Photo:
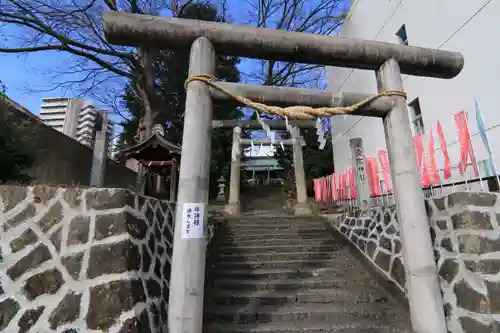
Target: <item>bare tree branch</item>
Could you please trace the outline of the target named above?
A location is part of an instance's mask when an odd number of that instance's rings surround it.
[[[58,52],[70,55],[68,62],[59,68],[56,63],[51,67],[52,74],[48,74],[51,78],[50,87],[44,90],[53,90],[63,87],[73,90],[75,95],[105,96],[99,102],[113,106],[115,111],[120,113],[120,103],[116,103],[116,98],[110,103],[109,93],[101,94],[112,80],[113,87],[121,81],[122,90],[110,89],[117,93],[123,94],[123,88],[127,82],[134,82],[135,94],[140,95],[145,105],[153,105],[152,101],[155,81],[154,74],[149,69],[154,56],[153,49],[146,52],[126,47],[111,45],[103,38],[102,15],[107,11],[124,11],[157,15],[171,5],[177,16],[191,1],[171,0],[171,4],[166,0],[0,0],[0,52],[7,53],[29,54],[40,52]],[[153,110],[145,110],[152,115]]]
[[[343,0],[244,0],[249,9],[250,24],[260,27],[300,32],[305,32],[323,35],[330,35],[336,31],[343,21]],[[244,75],[265,85],[280,85],[316,87],[322,84],[321,81],[324,76],[324,70],[322,66],[259,60],[260,73],[251,72]]]

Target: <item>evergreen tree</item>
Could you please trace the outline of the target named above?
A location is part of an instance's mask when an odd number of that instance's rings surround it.
[[[12,182],[25,182],[31,179],[27,173],[34,164],[36,157],[35,145],[33,139],[30,135],[29,122],[25,121],[16,114],[17,110],[13,110],[8,102],[8,98],[5,94],[5,89],[0,81],[1,90],[0,93],[0,184]]]
[[[313,187],[312,180],[330,174],[334,172],[333,161],[333,151],[330,137],[326,133],[325,136],[327,143],[322,151],[319,149],[319,145],[315,128],[303,128],[299,130],[306,143],[307,144],[303,147],[304,169],[306,180],[308,196],[313,196]],[[275,156],[276,156],[281,167],[283,167],[285,175],[289,174],[293,175],[293,154],[291,146],[285,146],[285,151],[278,145]],[[281,136],[288,139],[290,136],[288,132],[282,130]],[[286,186],[295,186],[292,182],[286,184]],[[286,189],[295,193],[295,188]]]
[[[184,86],[185,81],[188,77],[189,61],[189,49],[178,49],[173,51],[162,51],[158,56],[153,65],[155,71],[157,86],[154,103],[159,103],[152,108],[156,110],[162,110],[154,118],[153,124],[162,124],[165,128],[165,139],[175,143],[182,144],[183,124],[186,94]],[[228,180],[228,166],[231,156],[232,129],[219,129],[212,132],[211,178],[211,195],[216,194],[217,179],[222,175]],[[123,131],[120,140],[128,145],[136,144],[138,138],[136,136],[140,115],[143,114],[143,106],[140,99],[136,97],[130,85],[125,92],[124,101],[130,113],[130,120],[122,123]],[[180,17],[200,20],[220,22],[224,21],[214,6],[206,3],[194,3],[185,7]],[[237,68],[240,59],[234,57],[218,56],[217,59],[216,75],[219,80],[237,83],[240,79],[240,74]],[[234,102],[215,102],[214,107],[214,119],[239,119],[243,114]]]

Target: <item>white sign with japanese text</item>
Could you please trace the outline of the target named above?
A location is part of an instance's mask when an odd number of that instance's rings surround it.
[[[204,223],[205,205],[202,203],[183,203],[182,226],[182,239],[197,239],[204,238]]]

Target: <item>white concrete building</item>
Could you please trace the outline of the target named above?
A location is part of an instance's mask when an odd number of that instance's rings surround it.
[[[500,113],[498,99],[498,85],[500,77],[500,24],[498,20],[500,13],[500,0],[354,0],[350,14],[339,32],[340,37],[366,39],[461,52],[465,59],[465,65],[462,71],[456,78],[449,80],[403,76],[405,90],[408,94],[409,115],[414,134],[423,133],[428,141],[431,128],[434,133],[438,167],[442,169],[443,165],[436,128],[437,122],[440,121],[448,146],[452,167],[453,178],[463,179],[456,169],[460,156],[457,132],[453,114],[463,110],[468,111],[468,123],[476,159],[480,164],[480,169],[485,165],[479,161],[487,158],[486,151],[478,134],[475,115],[474,94],[478,97],[480,108],[497,166],[500,165]],[[383,126],[380,119],[355,116],[342,116],[332,118],[332,132],[336,172],[342,171],[351,166],[349,143],[352,138],[362,138],[365,156],[377,156],[377,150],[386,148]],[[374,71],[355,70],[333,67],[328,69],[328,88],[334,93],[342,91],[364,92],[374,94],[377,90]],[[468,176],[472,178],[472,168],[468,167]]]
[[[72,98],[44,98],[41,106],[40,117],[45,124],[71,137],[81,143],[90,147],[93,147],[94,135],[95,131],[101,122],[106,119],[108,129],[109,137],[113,135],[113,123],[108,118],[106,113],[99,110],[90,102],[85,100]],[[110,139],[110,144],[109,151],[112,151],[111,147],[112,143]]]

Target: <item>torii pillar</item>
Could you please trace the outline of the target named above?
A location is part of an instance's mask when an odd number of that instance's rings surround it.
[[[241,155],[240,136],[241,138],[241,127],[233,127],[232,153],[231,160],[230,176],[229,195],[229,200],[226,206],[226,214],[233,216],[237,216],[241,214],[240,195]]]
[[[296,186],[296,195],[297,201],[294,207],[294,215],[299,216],[304,216],[311,215],[312,211],[308,203],[307,192],[307,188],[303,160],[302,141],[300,137],[300,132],[297,127],[293,127],[292,136],[293,157],[295,178]]]

